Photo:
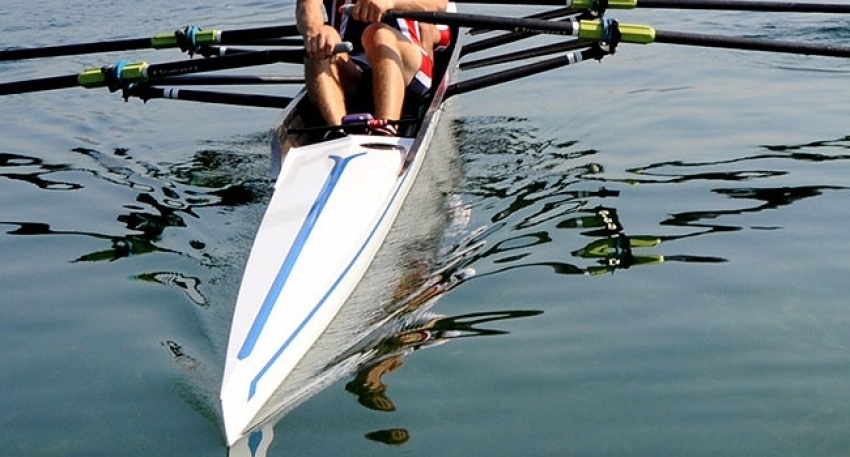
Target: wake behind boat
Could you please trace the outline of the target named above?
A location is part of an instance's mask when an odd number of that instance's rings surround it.
[[[275,399],[275,392],[332,320],[362,278],[387,235],[419,171],[439,117],[443,100],[459,56],[460,46],[454,45],[436,56],[436,75],[441,75],[423,105],[407,107],[405,115],[413,120],[401,125],[399,137],[353,134],[327,141],[321,139],[322,128],[315,134],[308,130],[318,124],[318,115],[302,90],[284,114],[284,120],[276,132],[275,147],[282,160],[273,195],[259,229],[244,273],[231,328],[221,392],[222,409],[227,440],[230,446],[275,416],[285,399]]]

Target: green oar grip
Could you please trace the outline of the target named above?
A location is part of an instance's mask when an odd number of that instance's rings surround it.
[[[608,3],[607,8],[612,9],[633,9],[637,7],[637,0],[609,0]],[[593,7],[594,0],[572,0],[574,1],[567,0],[565,5],[569,8],[582,9],[588,9]]]
[[[625,43],[644,44],[652,43],[655,39],[655,29],[649,26],[642,25],[617,23],[620,34],[620,41]],[[598,40],[602,38],[603,32],[603,24],[599,21],[595,21],[581,20],[579,30],[579,38],[591,39]]]
[[[91,68],[85,70],[78,75],[77,80],[80,86],[87,88],[105,87],[108,84],[106,76],[102,68]],[[141,62],[124,65],[120,72],[120,79],[128,83],[132,83],[143,82],[147,80],[147,69],[149,64],[145,62]]]

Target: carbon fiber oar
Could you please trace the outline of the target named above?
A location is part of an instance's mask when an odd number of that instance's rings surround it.
[[[158,34],[151,37],[51,46],[35,48],[0,50],[0,61],[18,60],[36,58],[75,55],[141,49],[156,49],[175,48],[188,45],[195,45],[199,46],[219,44],[233,44],[298,35],[296,25],[285,25],[225,31],[215,30],[203,30],[191,27],[171,33]]]

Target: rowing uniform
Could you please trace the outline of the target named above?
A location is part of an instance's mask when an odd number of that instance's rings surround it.
[[[338,31],[343,41],[350,41],[354,47],[353,51],[349,53],[349,57],[355,62],[364,74],[371,74],[371,68],[367,60],[362,43],[361,36],[369,24],[355,20],[340,12],[342,6],[353,4],[354,0],[324,0],[325,15],[328,23]],[[418,21],[407,19],[397,19],[390,25],[396,29],[419,48],[422,55],[420,67],[418,71],[407,88],[407,93],[421,99],[426,96],[432,85],[433,61],[422,45],[420,26]],[[434,49],[435,52],[446,49],[450,43],[451,35],[448,27],[437,26],[441,33],[440,42]]]

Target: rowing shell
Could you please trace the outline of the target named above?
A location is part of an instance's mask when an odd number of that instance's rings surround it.
[[[222,411],[227,441],[230,446],[277,415],[287,399],[274,397],[278,388],[330,323],[362,278],[387,235],[419,171],[439,117],[444,96],[458,58],[460,46],[453,46],[438,61],[441,76],[431,99],[414,113],[422,122],[402,129],[402,138],[352,135],[329,141],[313,142],[304,134],[286,136],[286,129],[309,125],[310,103],[302,90],[284,114],[284,120],[277,131],[283,159],[272,197],[256,236],[243,277],[232,322],[221,392]]]

